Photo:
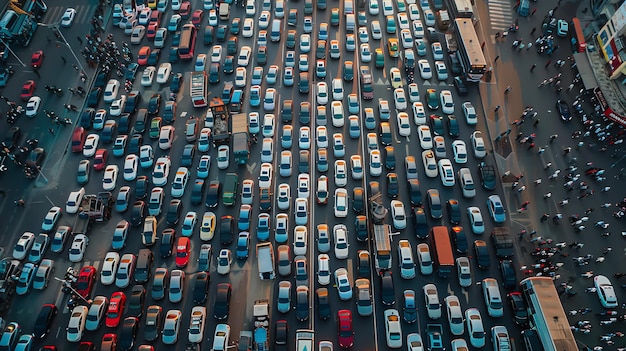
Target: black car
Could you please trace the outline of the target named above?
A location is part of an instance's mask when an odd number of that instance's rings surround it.
[[[137,71],[139,67],[139,64],[134,62],[132,63],[131,63],[127,66],[125,74],[125,80],[135,81]]]
[[[127,95],[127,99],[124,105],[123,113],[135,113],[137,110],[142,101],[142,95],[140,91],[134,90]]]
[[[141,285],[137,284],[132,287],[131,293],[128,299],[127,315],[138,318],[142,317],[146,296],[146,292],[145,288]]]
[[[464,96],[468,94],[468,90],[466,85],[464,79],[458,76],[454,76],[453,82],[458,94],[461,96]]]
[[[474,249],[477,262],[479,268],[484,269],[488,269],[490,266],[490,259],[488,250],[486,242],[481,240],[474,240]]]
[[[407,182],[410,197],[411,205],[414,206],[421,206],[422,204],[422,197],[421,193],[419,180],[415,179],[408,179]]]
[[[449,135],[453,137],[459,137],[460,133],[458,121],[455,115],[448,115],[447,122]]]
[[[168,228],[163,230],[160,241],[159,246],[159,252],[161,257],[165,258],[170,257],[173,251],[174,245],[176,239],[176,234],[175,230],[171,228]]]
[[[226,51],[227,55],[234,55],[237,53],[238,49],[238,39],[236,36],[232,36],[228,39],[226,47],[227,45]]]
[[[39,314],[36,319],[34,328],[33,335],[35,339],[43,339],[49,332],[52,324],[55,318],[58,313],[57,307],[53,304],[44,304],[41,309]]]
[[[384,122],[379,124],[379,133],[380,141],[382,145],[391,145],[392,141],[392,136],[390,124],[388,122]]]
[[[160,108],[161,100],[161,94],[157,93],[154,93],[149,100],[148,107],[148,112],[150,115],[154,115],[158,114]]]
[[[97,107],[98,104],[102,95],[103,89],[100,87],[94,87],[89,93],[87,99],[87,106],[93,108]]]
[[[456,251],[460,253],[467,253],[468,247],[467,238],[463,227],[459,226],[453,226],[450,230],[451,238],[455,245]]]
[[[206,272],[200,272],[196,274],[194,281],[193,297],[195,305],[203,305],[206,301],[209,285],[210,275]]]
[[[461,209],[458,200],[454,199],[450,199],[446,202],[449,220],[452,224],[459,224],[461,220]]]
[[[212,45],[214,38],[214,27],[212,26],[205,26],[204,33],[204,45]]]
[[[131,212],[131,218],[130,222],[132,226],[136,227],[141,225],[143,222],[145,215],[146,210],[145,209],[145,202],[140,200],[137,200],[133,205]]]
[[[484,161],[479,164],[478,170],[479,168],[479,174],[481,181],[481,185],[487,190],[494,190],[496,185],[496,181],[495,168],[491,165],[486,164]]]
[[[233,56],[230,55],[225,57],[223,67],[222,65],[222,69],[223,73],[228,74],[233,73],[235,65],[234,56]]]
[[[128,143],[127,150],[127,154],[133,154],[138,155],[140,152],[140,147],[141,147],[143,143],[143,139],[142,135],[138,134],[136,134],[131,136],[130,140]]]
[[[220,240],[222,244],[226,245],[230,244],[233,240],[234,231],[235,225],[234,226],[235,221],[233,217],[229,215],[225,215],[220,218]]]
[[[388,170],[392,170],[395,169],[396,163],[395,148],[392,146],[387,146],[384,148],[384,152],[385,166]]]
[[[163,311],[162,307],[156,305],[152,305],[147,308],[146,314],[146,318],[144,330],[144,339],[147,341],[152,341],[156,340],[159,336],[159,332],[162,327]]]
[[[179,199],[174,199],[170,201],[167,212],[166,217],[166,222],[167,224],[172,226],[177,224],[182,210],[182,203]]]
[[[181,159],[181,166],[188,167],[192,165],[195,153],[195,145],[193,144],[186,144],[184,147]]]
[[[454,74],[461,74],[462,72],[462,66],[458,57],[456,53],[448,54],[450,71]]]
[[[395,304],[395,292],[394,285],[392,277],[392,274],[390,270],[384,270],[380,273],[381,289],[381,293],[382,303],[385,305],[390,306]]]
[[[403,295],[404,299],[403,310],[403,319],[408,323],[415,323],[417,320],[417,315],[416,296],[414,290],[405,290]]]
[[[138,318],[134,317],[126,317],[123,321],[122,328],[118,342],[118,347],[122,350],[130,350],[133,348],[139,324]]]
[[[179,73],[174,74],[172,78],[172,80],[170,84],[170,91],[174,93],[178,93],[183,83],[184,79],[182,74],[178,72]]]
[[[422,239],[426,239],[429,234],[429,228],[427,222],[427,218],[423,207],[417,206],[413,208],[412,212],[414,223],[415,233],[418,238]]]
[[[308,320],[309,316],[309,312],[308,293],[309,292],[308,287],[304,286],[299,286],[296,291],[296,318],[300,321],[304,321]]]
[[[215,302],[213,308],[214,313],[214,317],[219,320],[223,320],[228,318],[230,301],[231,295],[231,285],[228,283],[219,283],[217,286]]]
[[[42,166],[46,156],[46,152],[44,148],[40,147],[36,147],[31,153],[29,157],[29,160],[27,160],[27,165],[30,167],[39,168]]]
[[[147,61],[147,65],[151,66],[155,66],[158,64],[160,53],[160,49],[152,49],[152,50],[149,55]]]
[[[275,324],[275,343],[278,345],[284,345],[287,343],[288,335],[288,322],[285,320],[277,320]]]
[[[507,294],[511,307],[514,313],[514,319],[515,323],[519,325],[524,326],[528,324],[528,314],[525,302],[520,292],[512,292]]]
[[[387,192],[390,198],[397,198],[399,192],[398,177],[396,173],[387,173],[386,177],[387,187]]]
[[[368,184],[369,195],[369,199],[371,199],[379,194],[381,194],[379,182],[375,181],[370,181]]]
[[[111,121],[115,123],[109,123],[105,124],[105,125],[100,134],[100,142],[102,143],[109,144],[113,142],[114,136],[116,132],[117,126],[117,122],[116,124],[114,119]]]
[[[18,145],[19,145],[21,134],[21,130],[19,127],[15,126],[10,128],[3,140],[2,145],[4,147],[10,149],[8,150],[12,150]]]
[[[118,124],[118,132],[121,134],[128,134],[131,129],[133,121],[133,116],[129,113],[124,113],[120,116]]]
[[[139,109],[136,115],[136,121],[134,125],[132,130],[132,134],[141,134],[145,133],[148,116],[147,109]]]
[[[256,61],[258,64],[263,66],[264,65],[267,63],[267,47],[265,46],[259,46],[256,53]]]
[[[209,83],[215,84],[220,82],[220,63],[214,62],[210,64],[209,69]]]
[[[432,132],[437,136],[443,136],[444,132],[443,117],[438,115],[433,114],[431,115],[430,116],[430,124]]]
[[[216,40],[221,43],[225,41],[227,36],[228,28],[226,25],[219,25],[216,32]]]
[[[135,189],[135,197],[138,199],[142,199],[146,198],[148,193],[150,193],[150,186],[149,181],[147,176],[138,176],[136,180]]]
[[[197,205],[201,204],[204,195],[205,187],[206,182],[202,179],[197,179],[194,183],[192,190],[191,196],[191,200],[192,205]]]
[[[300,173],[309,173],[309,169],[310,167],[309,162],[310,158],[310,154],[309,150],[300,150],[299,154],[299,158],[298,169]]]
[[[357,240],[363,242],[367,240],[368,239],[367,222],[367,218],[363,215],[357,215],[355,221],[355,228],[356,236]]]
[[[571,120],[572,119],[572,115],[569,108],[568,104],[563,100],[559,99],[556,103],[556,107],[562,120],[567,122]]]
[[[329,293],[327,288],[318,288],[316,291],[316,304],[319,318],[323,320],[330,318],[331,313],[329,299]]]
[[[500,266],[500,270],[502,277],[502,284],[505,289],[510,291],[516,288],[517,286],[516,270],[512,261],[513,260],[501,260],[499,266]]]
[[[364,189],[360,187],[355,187],[353,188],[352,205],[353,209],[355,213],[359,214],[363,212],[364,210],[365,202],[365,198]]]
[[[95,116],[95,112],[94,108],[87,108],[81,113],[79,125],[80,126],[86,129],[90,129],[92,126],[93,120]]]
[[[219,197],[221,189],[221,184],[219,180],[212,180],[209,184],[205,205],[210,208],[214,208],[218,206],[219,202]]]
[[[101,70],[95,78],[93,86],[96,87],[104,88],[110,79],[110,75],[111,76],[110,70]]]
[[[260,192],[259,199],[259,203],[261,211],[268,211],[271,209],[272,205],[271,191],[270,190],[266,188],[262,188],[259,192]]]

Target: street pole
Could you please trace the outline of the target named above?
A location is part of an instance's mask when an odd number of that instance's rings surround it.
[[[15,58],[22,66],[23,67],[27,67],[27,66],[13,51],[10,47],[4,40],[0,38],[0,42],[4,44],[6,49],[12,54]]]
[[[84,302],[87,304],[88,304],[92,303],[88,300],[87,300],[74,289],[69,282],[60,278],[56,277],[54,277],[54,279],[63,283],[63,286],[68,288],[73,294],[79,298]]]
[[[60,30],[58,24],[54,24],[38,23],[38,25],[45,27],[50,28],[56,36],[62,40],[61,42],[57,41],[57,43],[63,44],[67,47],[77,63],[78,67],[80,68],[80,72],[83,73],[85,72],[84,68],[81,63],[70,44],[68,42],[61,31]]]

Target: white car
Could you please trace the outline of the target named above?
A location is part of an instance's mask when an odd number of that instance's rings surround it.
[[[594,278],[594,284],[598,296],[602,306],[606,308],[615,308],[618,306],[618,302],[616,294],[613,286],[610,281],[606,276],[600,275],[596,275]]]
[[[131,181],[135,179],[137,175],[137,170],[139,161],[139,157],[137,155],[132,154],[128,155],[127,155],[124,162],[123,175],[124,180],[129,181]]]
[[[403,203],[397,200],[391,200],[391,210],[393,225],[395,229],[401,230],[406,228],[407,222],[406,218],[406,214]]]
[[[308,199],[310,195],[310,178],[309,174],[305,173],[302,173],[298,175],[297,189],[297,197],[300,198],[304,198]]]
[[[211,52],[211,63],[217,63],[221,62],[222,56],[222,52],[223,50],[221,45],[216,45],[212,47]],[[198,55],[199,56],[203,54]]]
[[[392,88],[394,89],[402,87],[403,83],[402,82],[402,76],[400,70],[396,67],[391,67],[389,73],[389,78]]]
[[[43,259],[40,263],[35,272],[32,284],[32,288],[36,290],[41,290],[45,289],[48,285],[51,273],[54,271],[54,261],[49,259]]]
[[[467,150],[465,142],[461,140],[456,140],[452,142],[454,157],[455,162],[459,164],[463,164],[467,163]]]
[[[328,140],[328,135],[327,128],[324,126],[318,126],[316,129],[316,143],[318,148],[327,148],[329,143]]]
[[[454,103],[452,95],[450,91],[448,90],[443,90],[440,92],[440,96],[442,111],[443,113],[449,115],[454,114]]]
[[[228,145],[220,145],[218,148],[218,153],[217,158],[218,168],[224,170],[222,169],[227,169],[229,166],[229,153],[230,149]]]
[[[311,140],[310,129],[309,127],[305,126],[304,126],[300,128],[299,133],[298,145],[301,150],[304,149],[310,149]]]
[[[481,315],[478,309],[474,308],[470,308],[465,311],[465,318],[470,339],[470,343],[473,347],[480,348],[485,347],[485,332],[483,323]]]
[[[347,259],[349,255],[348,232],[347,227],[343,224],[338,224],[333,227],[334,241],[334,251],[336,259]],[[344,188],[340,190],[345,190]]]
[[[471,139],[472,146],[474,154],[475,157],[481,159],[485,157],[486,155],[486,151],[485,144],[484,140],[480,131],[477,131],[473,132],[470,139]]]
[[[361,61],[365,63],[371,62],[372,56],[371,48],[370,47],[368,43],[363,43],[360,45],[360,49]]]
[[[80,305],[73,308],[70,317],[66,331],[66,338],[68,342],[79,342],[82,338],[85,328],[86,318],[87,320],[88,308],[85,306]]]
[[[368,43],[369,41],[369,35],[367,27],[362,26],[364,27],[359,27],[358,32],[358,38],[360,42],[364,43]]]
[[[243,23],[242,30],[242,34],[244,38],[250,38],[253,36],[254,32],[254,23],[252,18],[245,18]],[[217,25],[217,24],[218,23],[214,24]]]
[[[105,171],[103,177],[103,189],[107,191],[111,191],[111,190],[115,189],[118,173],[119,170],[117,165],[108,165],[105,169]]]
[[[256,11],[254,0],[248,0],[246,3],[246,16],[251,17],[255,15]]]
[[[333,135],[333,153],[335,157],[340,158],[344,157],[345,155],[345,146],[342,133],[336,133],[334,134]]]
[[[111,285],[115,282],[115,278],[117,271],[120,259],[119,253],[115,252],[108,252],[105,256],[102,266],[100,277],[100,282],[104,285]]]
[[[258,184],[259,188],[270,188],[273,180],[273,168],[272,164],[268,163],[262,163],[261,166],[259,175],[258,180]]]
[[[28,101],[28,102],[26,106],[26,116],[31,117],[35,117],[37,114],[42,101],[40,97],[36,96],[32,96]]]
[[[76,10],[73,8],[67,8],[64,13],[61,19],[61,26],[66,27],[70,27],[72,24],[76,14]]]
[[[345,187],[347,184],[347,166],[345,161],[343,160],[336,160],[334,170],[335,168],[334,177],[335,185],[339,187]]]
[[[232,252],[228,249],[221,249],[217,258],[217,267],[216,269],[218,274],[225,275],[230,273],[233,260]]]
[[[181,234],[184,236],[189,237],[191,236],[195,228],[195,226],[197,222],[197,213],[193,211],[190,211],[186,213],[182,226]]]
[[[272,162],[274,153],[273,150],[273,139],[271,138],[263,138],[262,144],[261,155],[261,162]]]
[[[275,132],[275,116],[272,114],[265,114],[264,116],[262,129],[262,133],[263,137],[273,137]]]
[[[299,43],[300,47],[300,51],[303,53],[307,53],[310,52],[311,46],[311,37],[309,34],[303,33],[305,34],[301,34]]]
[[[403,339],[400,318],[399,312],[395,309],[388,309],[384,311],[385,322],[386,340],[388,348],[401,348],[403,344]]]
[[[464,320],[460,302],[459,298],[455,295],[450,295],[445,298],[446,307],[448,320],[450,329],[452,334],[456,336],[461,336],[464,332]]]
[[[241,204],[246,204],[250,205],[253,203],[254,197],[254,181],[250,179],[246,179],[242,181],[241,200]]]
[[[266,29],[269,27],[271,15],[269,11],[262,11],[258,19],[258,25],[260,29]]]
[[[235,74],[235,86],[238,87],[245,87],[247,83],[246,84],[246,79],[247,73],[246,75],[247,69],[244,67],[237,67]]]
[[[511,340],[507,328],[504,326],[495,326],[491,328],[491,333],[493,345],[493,351],[504,351],[512,349]]]
[[[435,64],[435,69],[437,73],[438,80],[443,81],[447,80],[448,78],[448,72],[445,63],[442,61],[436,61]]]
[[[483,234],[485,230],[482,214],[479,208],[474,206],[472,206],[467,208],[467,212],[471,227],[474,234]]]
[[[419,126],[427,123],[427,118],[425,112],[424,107],[422,102],[417,101],[412,103],[412,108],[414,119],[414,123]]]
[[[330,257],[326,254],[318,254],[318,264],[317,269],[318,283],[323,286],[330,284],[331,279],[330,262]]]
[[[83,147],[83,156],[86,157],[90,157],[94,156],[99,144],[100,136],[97,134],[89,134],[86,138]]]
[[[96,331],[101,325],[104,320],[107,313],[109,301],[107,297],[103,296],[96,296],[91,304],[89,308],[85,326],[85,329],[89,331]]]
[[[185,167],[179,167],[176,172],[171,188],[171,196],[174,198],[179,198],[183,196],[189,177],[189,170]]]
[[[307,229],[304,225],[299,225],[294,228],[293,254],[297,256],[301,256],[306,255],[307,251],[308,251],[307,247],[308,247],[307,243],[308,239]]]
[[[425,243],[421,243],[417,245],[416,253],[417,251],[418,260],[420,268],[420,272],[424,275],[429,275],[433,273],[433,264],[432,257],[430,251],[430,247]]]
[[[377,20],[375,20],[371,22],[371,28],[372,38],[376,40],[378,40],[382,39],[382,28],[379,21]]]
[[[162,63],[159,67],[157,74],[156,82],[160,84],[166,84],[168,81],[171,74],[171,63],[167,62],[166,63]]]
[[[156,69],[154,66],[149,66],[144,69],[141,79],[141,86],[148,87],[152,85]],[[111,114],[113,115],[112,111]]]
[[[247,67],[249,63],[252,50],[249,46],[242,46],[239,53],[237,62],[238,66],[243,67]]]
[[[344,301],[352,298],[353,294],[352,289],[352,285],[349,279],[347,270],[344,268],[338,268],[334,273],[335,278],[335,282],[340,299]]]
[[[136,262],[136,256],[133,254],[125,254],[121,256],[119,265],[116,274],[115,280],[115,284],[117,288],[125,288],[129,286],[133,275]]]
[[[369,0],[369,7],[368,5],[370,15],[378,15],[380,10],[378,0]]]
[[[352,155],[350,158],[351,168],[352,178],[356,180],[359,180],[363,178],[363,166],[362,162],[361,157],[360,155]]]
[[[439,158],[447,158],[447,152],[445,144],[445,140],[443,136],[436,136],[433,138],[434,146],[434,152],[436,157]]]
[[[36,273],[37,267],[34,263],[30,262],[25,264],[24,265],[21,272],[18,277],[17,275],[17,280],[15,288],[15,293],[20,296],[27,294],[30,290],[32,283]]]
[[[81,262],[83,258],[86,248],[89,242],[89,238],[83,234],[79,234],[74,237],[69,250],[69,258],[70,262]]]
[[[317,103],[320,105],[326,105],[328,102],[329,93],[328,90],[328,85],[324,82],[318,82],[316,86]]]
[[[431,46],[434,60],[439,61],[444,59],[444,56],[442,47],[441,43],[437,42],[433,42]],[[428,23],[428,18],[427,21],[427,25],[430,26]]]
[[[82,187],[78,191],[74,191],[69,194],[68,199],[66,203],[66,212],[70,214],[72,214],[77,213],[79,209],[81,206],[83,197],[85,193],[85,189]]]
[[[382,161],[381,152],[378,150],[372,150],[369,152],[370,158],[370,166],[369,164],[370,175],[376,177],[381,175],[382,173]]]
[[[278,311],[282,313],[288,313],[291,309],[291,292],[292,284],[288,281],[284,280],[279,282],[279,285],[277,297],[277,307]]]
[[[14,248],[12,255],[14,259],[21,260],[25,258],[28,254],[35,240],[35,235],[30,232],[24,232],[20,237]]]
[[[432,150],[426,150],[422,152],[422,157],[425,173],[427,177],[433,178],[438,176],[438,172],[437,165],[435,157],[435,155]]]
[[[182,317],[182,312],[179,310],[168,310],[165,316],[163,326],[161,331],[162,337],[162,342],[167,345],[175,344],[178,339],[179,330]]]
[[[188,340],[190,343],[199,344],[203,340],[203,336],[206,318],[206,307],[202,306],[193,306],[191,314],[190,326],[188,332]]]
[[[279,243],[284,243],[288,241],[288,226],[289,216],[284,213],[280,213],[276,215],[275,241]]]
[[[424,150],[428,150],[433,148],[433,141],[431,132],[429,127],[425,125],[420,125],[418,128],[418,134],[420,141],[420,145]]]
[[[400,270],[401,277],[404,279],[410,279],[414,278],[416,274],[415,267],[415,262],[413,257],[412,250],[411,246],[408,240],[400,240],[398,243],[398,254]]]
[[[394,8],[393,4],[391,0],[383,0],[383,15],[385,16],[389,16],[394,14]]]
[[[152,181],[153,185],[158,186],[164,186],[167,182],[169,174],[169,170],[171,165],[171,161],[168,155],[163,157],[159,157],[156,161],[152,174]]]
[[[399,135],[404,136],[409,136],[411,132],[411,130],[408,113],[404,112],[399,112],[397,115],[397,123],[398,131]]]
[[[454,170],[451,161],[448,159],[440,159],[438,162],[439,173],[441,178],[442,184],[445,186],[450,187],[454,186],[455,182]]]
[[[466,257],[460,257],[456,259],[457,272],[459,284],[462,287],[468,287],[472,285],[471,268],[469,259]]]
[[[394,91],[394,101],[396,109],[402,111],[406,110],[407,106],[407,100],[405,92],[403,88],[396,88]]]
[[[438,292],[435,284],[427,284],[423,286],[424,297],[427,310],[428,317],[431,319],[439,319],[441,316],[441,305],[440,301],[438,297]]]
[[[467,124],[470,125],[476,125],[477,123],[477,116],[476,111],[474,107],[471,102],[464,102],[462,105],[463,112],[466,119]]]
[[[62,210],[59,206],[54,206],[49,209],[42,222],[41,229],[44,233],[50,232],[53,228],[54,228],[62,214]]]
[[[277,205],[280,210],[288,210],[290,207],[291,200],[290,189],[290,185],[286,183],[284,183],[279,185],[277,195]]]
[[[489,316],[494,317],[503,317],[503,302],[500,291],[498,285],[498,281],[493,278],[484,278],[481,284],[486,305]]]
[[[420,73],[421,78],[424,79],[431,79],[432,77],[432,70],[429,62],[425,59],[421,59],[419,60],[418,61],[418,66]]]
[[[218,17],[217,10],[215,9],[209,9],[208,14],[208,24],[212,26],[217,26],[218,24]],[[245,25],[244,28],[245,30]]]
[[[144,168],[149,168],[153,166],[154,160],[154,153],[153,149],[151,145],[142,145],[140,149],[139,162],[141,167]]]

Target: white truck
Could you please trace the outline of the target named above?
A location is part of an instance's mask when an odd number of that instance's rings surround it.
[[[269,300],[264,299],[254,301],[253,313],[255,329],[253,338],[254,338],[253,346],[255,351],[269,351],[270,310],[269,305]]]
[[[256,245],[256,251],[258,263],[259,274],[260,280],[266,280],[275,279],[276,275],[275,272],[275,268],[273,246],[269,241],[265,243],[261,243]]]

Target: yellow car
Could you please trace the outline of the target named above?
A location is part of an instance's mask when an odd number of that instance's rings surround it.
[[[394,58],[397,58],[399,55],[398,39],[396,38],[389,38],[388,41],[388,48],[390,56]]]
[[[155,0],[148,0],[148,7],[152,10],[156,10],[157,8],[157,2],[159,1]]]

